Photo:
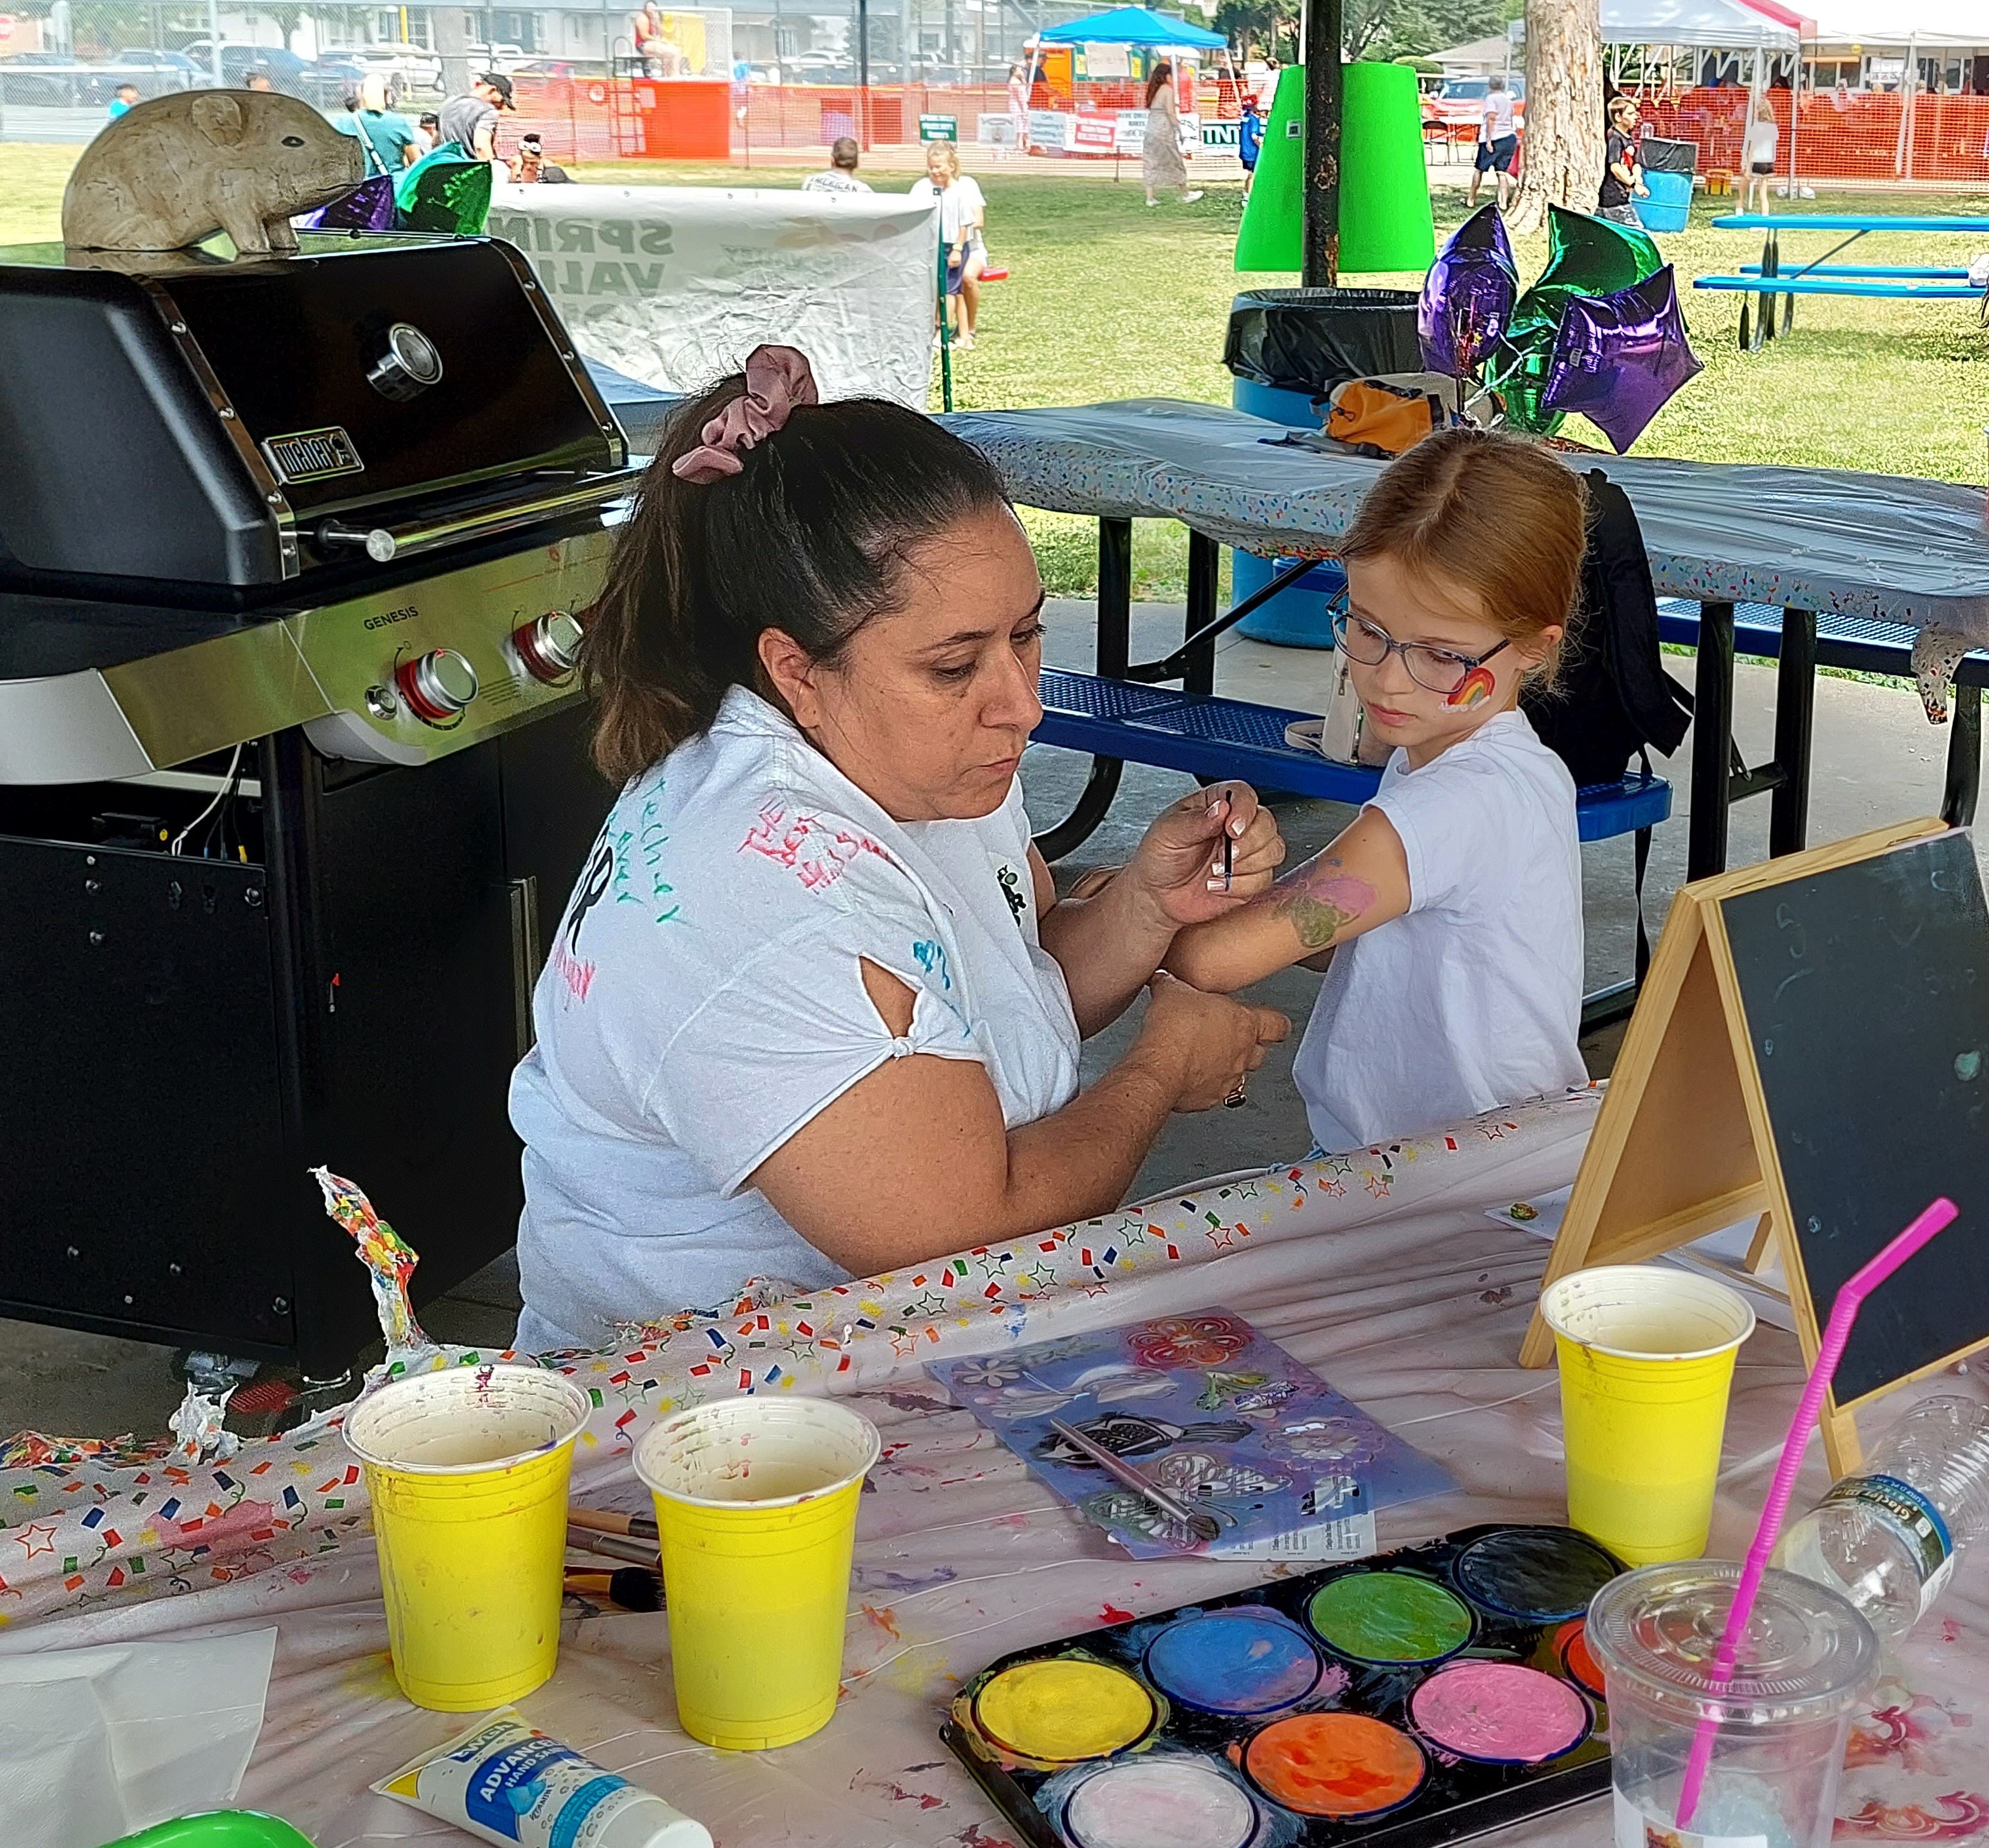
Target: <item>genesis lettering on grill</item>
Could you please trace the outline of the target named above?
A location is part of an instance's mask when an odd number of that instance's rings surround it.
[[[346,430],[338,426],[273,436],[260,444],[265,456],[280,480],[288,484],[363,473],[365,467]]]
[[[406,606],[364,619],[361,627],[369,631],[412,619],[418,615],[418,606]]]

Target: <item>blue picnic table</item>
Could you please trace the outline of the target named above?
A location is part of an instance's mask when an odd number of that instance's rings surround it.
[[[1984,324],[1989,324],[1989,290],[1970,283],[1967,266],[1835,265],[1829,259],[1872,232],[1898,231],[1970,234],[1989,239],[1989,217],[1953,215],[1774,213],[1727,215],[1713,220],[1715,229],[1762,231],[1765,236],[1760,260],[1733,273],[1695,277],[1694,288],[1742,292],[1756,297],[1750,337],[1750,304],[1743,301],[1739,337],[1743,350],[1754,351],[1776,336],[1776,303],[1781,300],[1781,333],[1791,331],[1797,294],[1928,300],[1980,300]],[[1821,257],[1784,270],[1779,249],[1779,234],[1784,230],[1835,232],[1846,234]]]

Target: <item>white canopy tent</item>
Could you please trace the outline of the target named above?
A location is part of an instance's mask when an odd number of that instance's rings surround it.
[[[1604,42],[1611,45],[1661,46],[1693,49],[1794,52],[1799,44],[1798,32],[1737,0],[1602,0],[1601,22]],[[1983,5],[1986,0],[1954,0],[1957,5]],[[1852,5],[1872,5],[1872,0],[1850,0]]]
[[[1989,5],[1984,0],[1805,0],[1800,10],[1814,18],[1801,34],[1805,42],[1819,45],[1900,47],[1914,44],[1924,50],[1979,50],[1989,46]]]

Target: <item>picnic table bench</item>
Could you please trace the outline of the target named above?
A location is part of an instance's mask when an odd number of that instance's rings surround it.
[[[1967,269],[1917,266],[1834,266],[1828,259],[1872,231],[1902,231],[1974,233],[1989,239],[1989,217],[1933,215],[1774,213],[1726,215],[1713,220],[1714,228],[1764,232],[1763,255],[1758,264],[1743,265],[1737,273],[1694,278],[1695,289],[1742,292],[1755,297],[1750,329],[1750,303],[1743,301],[1738,337],[1743,351],[1756,351],[1776,335],[1776,302],[1781,300],[1781,333],[1787,334],[1793,324],[1794,299],[1798,294],[1923,300],[1978,300],[1985,325],[1989,324],[1989,290],[1970,283]],[[1846,234],[1821,257],[1784,270],[1779,249],[1779,234],[1784,230],[1840,232]]]

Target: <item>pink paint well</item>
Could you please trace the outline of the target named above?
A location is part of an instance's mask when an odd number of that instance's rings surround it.
[[[1589,1709],[1579,1694],[1567,1684],[1540,1671],[1512,1663],[1470,1661],[1454,1663],[1433,1674],[1411,1697],[1409,1711],[1416,1728],[1431,1743],[1459,1755],[1483,1762],[1534,1764],[1559,1756],[1580,1742],[1591,1724]]]

